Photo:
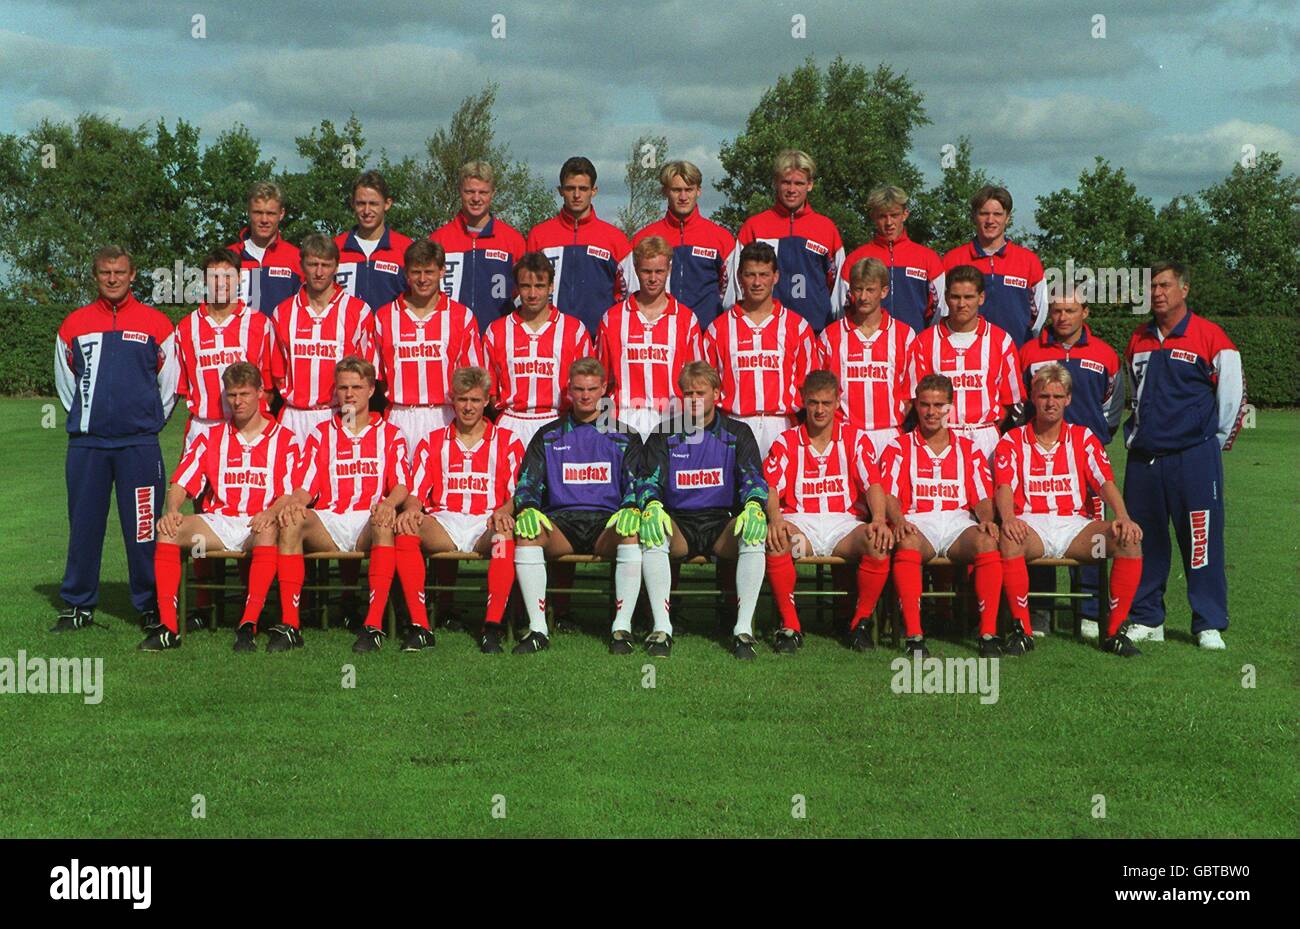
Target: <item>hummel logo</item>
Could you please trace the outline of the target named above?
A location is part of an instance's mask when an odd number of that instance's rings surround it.
[[[293,607],[298,609],[300,601],[300,594],[294,594],[292,598]]]
[[[664,607],[666,612],[670,611],[671,605],[669,600],[664,600]]]
[[[1112,611],[1117,608],[1119,602],[1117,598],[1113,597],[1109,597],[1109,606]]]
[[[616,612],[621,611],[623,604],[623,599],[616,599]]]
[[[1018,607],[1025,608],[1027,609],[1028,605],[1028,596],[1017,596],[1016,599]]]

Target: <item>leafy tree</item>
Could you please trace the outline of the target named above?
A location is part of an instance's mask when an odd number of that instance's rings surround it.
[[[354,224],[355,219],[349,203],[351,187],[358,174],[365,170],[367,157],[361,125],[354,112],[339,131],[330,120],[324,120],[307,135],[295,138],[297,153],[308,163],[305,171],[283,173],[279,179],[286,196],[286,215],[281,232],[290,242],[298,243],[307,234],[317,231],[332,236]]]
[[[667,136],[648,135],[642,135],[632,144],[631,151],[625,170],[625,180],[628,191],[628,204],[618,211],[617,224],[630,239],[638,231],[657,218],[663,209],[662,189],[659,180],[659,171],[667,159]]]
[[[970,240],[973,234],[973,226],[970,216],[970,200],[979,189],[990,184],[1002,186],[1002,181],[990,178],[983,169],[973,169],[971,162],[971,145],[968,137],[961,136],[950,160],[944,163],[942,180],[933,188],[917,193],[913,196],[908,223],[908,234],[913,239],[929,246],[942,256],[945,252]]]
[[[907,158],[915,128],[928,123],[921,97],[907,77],[882,64],[873,73],[838,56],[823,73],[811,58],[789,75],[782,75],[749,114],[744,132],[721,147],[720,160],[727,174],[714,185],[728,200],[711,218],[736,231],[748,216],[772,205],[771,163],[780,150],[793,147],[807,152],[817,163],[818,173],[810,200],[814,208],[830,217],[837,225],[848,250],[871,238],[873,230],[864,206],[868,190],[882,183],[893,183],[910,191],[921,189],[922,174]]]
[[[200,160],[201,202],[203,206],[199,226],[199,239],[205,249],[233,243],[247,222],[247,191],[253,183],[271,178],[274,173],[274,160],[262,160],[260,144],[241,123],[219,134],[214,143],[205,149]]]

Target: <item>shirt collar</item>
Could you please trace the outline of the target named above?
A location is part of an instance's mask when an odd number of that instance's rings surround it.
[[[588,225],[596,219],[596,213],[594,205],[583,218],[575,220],[567,210],[561,209],[557,215],[561,224],[570,228],[575,228]]]
[[[973,238],[970,243],[972,251],[977,257],[988,257],[991,255],[1000,257],[1004,255],[1008,247],[1011,243],[1009,239],[1004,239],[1003,245],[995,252],[986,252],[979,244],[978,238]]]
[[[804,204],[797,210],[790,212],[779,200],[774,203],[773,208],[776,214],[783,218],[793,218],[797,219],[805,217],[813,212],[810,202],[806,200]]]

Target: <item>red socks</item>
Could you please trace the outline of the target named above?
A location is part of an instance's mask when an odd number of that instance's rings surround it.
[[[993,636],[997,635],[997,625],[1000,596],[1003,584],[1003,573],[1002,562],[999,554],[993,551],[977,554],[973,562],[974,586],[980,614],[979,634]]]
[[[783,627],[799,632],[801,628],[794,604],[794,594],[796,579],[796,569],[791,554],[787,552],[780,555],[767,554],[766,559],[767,576],[771,586],[773,597],[779,613]]]
[[[1025,635],[1032,635],[1028,602],[1029,582],[1027,569],[1024,556],[1002,560],[1003,584],[1007,602],[1014,620],[1020,623]]]
[[[158,610],[160,619],[163,625],[174,634],[179,634],[177,598],[182,577],[182,568],[179,545],[158,542],[155,547],[155,568]]]
[[[400,579],[405,601],[412,623],[428,630],[425,589],[426,579],[426,565],[419,538],[413,535],[397,535],[395,542],[395,552],[396,570]],[[374,562],[372,553],[372,571]]]
[[[890,575],[889,558],[876,559],[865,556],[859,562],[857,569],[858,596],[855,612],[851,622],[850,631],[854,630],[861,620],[871,615]]]
[[[248,590],[245,608],[240,624],[253,623],[255,628],[265,603],[266,596],[276,573],[278,554],[276,546],[255,546],[252,551],[251,563],[249,570]]]
[[[487,573],[488,598],[486,608],[485,622],[491,624],[502,624],[505,610],[515,578],[514,557],[515,544],[513,539],[503,538],[493,542]]]
[[[365,626],[379,629],[383,629],[383,618],[394,576],[396,561],[394,546],[372,545],[369,555],[368,580],[369,586],[369,604],[364,622]]]
[[[277,560],[277,567],[282,618],[283,623],[296,629],[300,627],[299,609],[301,593],[305,577],[305,563],[303,554],[289,554],[279,553]]]
[[[1142,557],[1117,557],[1113,560],[1110,577],[1110,608],[1107,637],[1114,636],[1127,618],[1131,605],[1140,582],[1142,571]]]
[[[893,558],[893,577],[899,598],[906,636],[912,638],[922,636],[920,605],[922,590],[922,561],[920,552],[913,550],[897,550]]]

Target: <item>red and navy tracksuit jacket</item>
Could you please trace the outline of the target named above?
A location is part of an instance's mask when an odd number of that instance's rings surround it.
[[[408,237],[385,227],[377,246],[368,257],[358,244],[355,225],[349,232],[339,234],[334,240],[340,251],[340,261],[335,280],[350,295],[358,297],[375,311],[391,302],[407,288],[404,271],[405,251],[413,241]]]
[[[298,248],[282,239],[279,235],[269,244],[259,261],[245,247],[249,232],[246,228],[241,231],[239,240],[227,247],[241,257],[240,298],[246,305],[257,309],[269,316],[280,303],[297,293],[303,282]]]
[[[980,311],[981,315],[1008,333],[1018,347],[1035,337],[1043,327],[1047,314],[1047,294],[1043,268],[1037,254],[1008,240],[994,253],[985,252],[975,239],[949,251],[943,258],[944,274],[961,265],[973,265],[983,272],[985,279],[985,301]]]
[[[1109,445],[1122,417],[1125,393],[1118,355],[1108,344],[1092,334],[1088,326],[1084,325],[1074,345],[1068,347],[1058,341],[1051,326],[1045,326],[1037,338],[1024,344],[1019,351],[1020,366],[1024,380],[1026,398],[1031,397],[1030,386],[1034,374],[1046,364],[1057,363],[1066,368],[1072,376],[1072,399],[1064,414],[1065,420],[1070,423],[1085,426],[1093,432],[1104,445]],[[1033,419],[1032,403],[1026,403],[1027,418]]]
[[[455,218],[430,234],[429,239],[442,245],[446,254],[446,265],[443,281],[443,288],[448,297],[469,307],[482,334],[492,322],[512,311],[515,291],[512,267],[526,251],[524,236],[498,217],[491,216],[483,229],[475,233],[467,226],[463,212],[458,212]]]
[[[889,272],[888,285],[889,291],[882,304],[889,316],[904,322],[918,332],[947,313],[944,298],[944,264],[936,252],[913,241],[903,232],[897,240],[892,242],[879,235],[852,252],[844,261],[840,276],[845,293],[845,305],[849,303],[850,276],[852,267],[863,258],[876,258],[884,263]]]
[[[733,278],[738,277],[740,249],[754,241],[765,241],[777,250],[779,276],[775,293],[782,304],[800,313],[818,335],[831,320],[841,317],[843,311],[845,288],[839,275],[845,257],[839,230],[829,218],[816,212],[807,204],[792,213],[779,203],[746,220],[737,237],[739,246],[733,266]]]
[[[164,501],[165,477],[158,437],[175,403],[180,370],[173,325],[164,314],[129,295],[116,306],[101,298],[70,313],[56,336],[55,385],[67,415],[68,450],[65,471],[69,520],[69,542],[61,595],[70,606],[90,608],[97,604],[101,558],[110,499],[116,487],[118,515],[126,547],[131,599],[137,611],[156,607],[153,564],[155,521]]]
[[[1133,386],[1130,417],[1125,425],[1125,440],[1129,450],[1123,491],[1130,516],[1143,529],[1143,574],[1129,618],[1144,625],[1160,625],[1165,617],[1164,595],[1171,559],[1168,528],[1171,521],[1181,552],[1194,633],[1207,629],[1225,629],[1228,624],[1227,585],[1224,546],[1224,490],[1221,452],[1230,448],[1241,425],[1246,395],[1239,352],[1221,327],[1189,311],[1163,339],[1154,320],[1136,329],[1124,353]]]
[[[725,228],[703,217],[697,207],[686,218],[678,218],[670,209],[662,219],[638,231],[632,240],[633,249],[643,239],[653,236],[662,236],[673,249],[670,274],[667,289],[681,303],[693,310],[703,333],[713,320],[738,299],[731,273],[731,264],[737,247],[735,237]],[[633,257],[630,253],[624,263],[624,277],[630,286],[637,285]]]
[[[594,340],[605,311],[626,298],[628,290],[621,266],[631,247],[621,230],[597,217],[592,208],[582,219],[575,221],[565,210],[532,228],[526,240],[527,251],[542,251],[548,256],[555,270],[553,303],[563,312],[581,319]]]

